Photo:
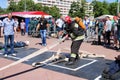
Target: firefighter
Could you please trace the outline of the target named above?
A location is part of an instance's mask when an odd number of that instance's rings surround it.
[[[77,17],[72,21],[70,16],[66,16],[65,19],[65,30],[68,36],[71,37],[72,41],[71,48],[71,52],[69,60],[66,64],[67,65],[71,65],[75,64],[75,60],[76,62],[79,58],[79,54],[78,56],[79,50],[79,49],[83,41],[84,37],[85,26],[84,25],[81,18]]]

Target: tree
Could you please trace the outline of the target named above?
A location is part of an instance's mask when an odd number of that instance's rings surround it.
[[[18,7],[16,3],[14,1],[10,1],[10,4],[8,8],[7,7],[7,11],[14,12],[14,11],[18,11],[20,9],[16,8]]]
[[[109,14],[110,11],[108,10],[109,8],[109,4],[104,0],[102,4],[102,14],[104,15],[105,14]]]
[[[43,9],[44,12],[49,13],[49,9],[51,9],[47,6],[44,6]]]
[[[26,11],[34,11],[34,8],[35,4],[33,0],[26,0],[26,3],[25,0],[22,0],[18,2],[18,7],[19,11],[25,11],[25,4],[26,6]]]
[[[116,15],[117,11],[117,5],[116,7],[117,3],[116,2],[114,3],[110,3],[109,5],[109,9],[107,9],[111,12],[108,12],[112,15]]]
[[[2,13],[4,11],[0,6],[0,13]]]
[[[94,5],[94,9],[93,13],[94,11],[94,16],[97,17],[105,14],[116,15],[117,11],[117,2],[109,3],[104,0],[103,2],[100,2],[96,0],[94,0],[92,3],[93,7]]]
[[[94,0],[92,3],[93,7],[94,7],[93,11],[94,13],[94,17],[97,17],[103,15],[103,8],[104,10],[103,6],[102,2],[101,2]]]
[[[51,7],[49,9],[49,14],[53,16],[55,18],[61,17],[60,16],[60,12],[59,8],[58,8],[55,6]]]
[[[81,4],[80,6],[80,2],[73,2],[71,5],[71,9],[69,11],[69,15],[72,17],[77,17],[75,16],[82,17],[82,19],[85,14],[85,10],[83,6],[85,5],[85,0],[82,0],[81,3]]]
[[[42,4],[38,3],[34,5],[34,11],[43,11],[43,7]]]

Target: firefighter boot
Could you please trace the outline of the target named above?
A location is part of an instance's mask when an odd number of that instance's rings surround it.
[[[74,54],[71,54],[71,55],[68,62],[67,61],[66,65],[74,65],[76,60],[76,56],[78,55]]]

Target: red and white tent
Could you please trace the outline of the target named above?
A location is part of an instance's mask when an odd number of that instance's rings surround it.
[[[26,18],[37,17],[41,17],[43,14],[45,17],[46,18],[52,17],[52,16],[42,11],[29,11],[27,12],[12,12],[12,15],[15,16]],[[0,15],[0,17],[6,17],[8,15],[6,14],[2,14],[4,15]]]

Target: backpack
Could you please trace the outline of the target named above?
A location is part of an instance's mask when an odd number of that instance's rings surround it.
[[[85,30],[86,28],[82,21],[82,19],[78,17],[76,17],[75,20],[78,24],[79,26],[80,27]]]
[[[72,33],[76,36],[80,36],[84,35],[84,31],[85,32],[83,28],[79,26],[79,24],[75,22],[73,22],[71,28],[72,26]]]
[[[69,34],[69,36],[73,39],[77,38],[76,37],[84,35],[84,31],[85,33],[84,29],[79,26],[78,23],[77,23],[74,21],[73,20],[70,24],[66,24],[64,30],[66,30],[67,34]]]

